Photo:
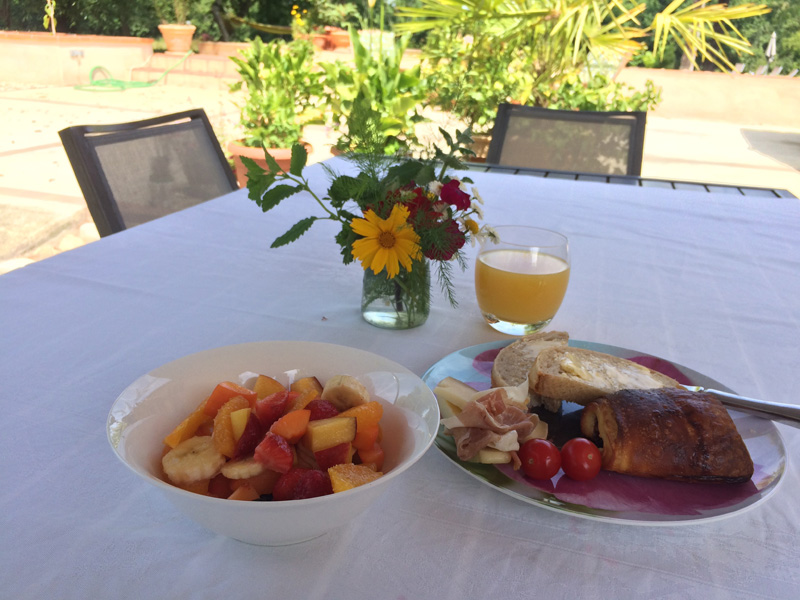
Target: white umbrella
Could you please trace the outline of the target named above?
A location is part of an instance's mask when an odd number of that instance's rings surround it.
[[[776,32],[772,32],[771,36],[765,51],[766,56],[769,64],[773,61],[776,56],[777,52],[777,37]]]

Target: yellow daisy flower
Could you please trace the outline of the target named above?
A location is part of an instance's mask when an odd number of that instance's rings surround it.
[[[464,221],[464,225],[467,231],[472,234],[477,234],[479,231],[479,226],[475,220],[469,218]]]
[[[382,219],[369,209],[363,218],[354,218],[351,224],[352,230],[363,238],[353,242],[352,255],[361,262],[364,269],[371,268],[376,275],[386,268],[389,279],[397,276],[401,264],[409,272],[412,267],[412,261],[420,257],[419,237],[407,223],[409,212],[405,206],[395,204],[388,219]]]

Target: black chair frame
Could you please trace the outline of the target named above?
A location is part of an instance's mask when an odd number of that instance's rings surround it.
[[[548,119],[562,121],[605,124],[623,118],[634,123],[630,128],[629,147],[626,175],[637,176],[641,174],[642,159],[646,124],[646,112],[631,112],[615,111],[601,112],[560,110],[503,103],[499,105],[491,140],[486,159],[487,164],[503,165],[500,161],[503,146],[512,117],[517,116],[534,116],[538,119]],[[532,165],[506,165],[517,167],[529,167]]]
[[[94,145],[88,138],[106,139],[113,136],[128,140],[153,135],[153,129],[189,127],[192,121],[199,121],[208,135],[210,145],[222,165],[230,186],[230,192],[239,188],[238,183],[220,146],[204,109],[191,109],[184,111],[127,123],[75,126],[69,127],[59,131],[59,135],[91,214],[99,233],[103,237],[126,229],[124,221],[110,187],[98,161]]]

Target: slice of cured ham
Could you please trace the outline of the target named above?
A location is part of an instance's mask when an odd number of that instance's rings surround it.
[[[513,448],[511,437],[516,440],[523,439],[532,433],[536,426],[536,417],[528,414],[517,406],[505,403],[506,391],[502,389],[496,389],[467,404],[459,415],[442,420],[447,434],[452,435],[455,441],[458,455],[461,460],[471,460],[482,448],[500,446],[505,450],[513,452],[519,448],[518,442]]]

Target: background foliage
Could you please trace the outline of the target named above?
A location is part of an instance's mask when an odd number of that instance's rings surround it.
[[[770,13],[737,22],[737,26],[742,34],[751,42],[753,54],[736,57],[732,52],[728,54],[730,61],[744,63],[746,72],[753,72],[760,66],[767,64],[765,51],[773,30],[777,35],[777,58],[772,62],[773,67],[782,66],[784,74],[800,66],[800,0],[756,0],[772,9]],[[646,40],[650,51],[633,58],[630,65],[654,68],[679,68],[681,54],[674,43],[669,44],[663,60],[660,60],[652,54],[652,40]],[[641,17],[642,22],[651,22],[654,15],[668,6],[672,0],[645,0],[646,8]],[[737,6],[754,0],[727,0],[730,6]],[[713,70],[713,65],[703,64],[702,69]]]

